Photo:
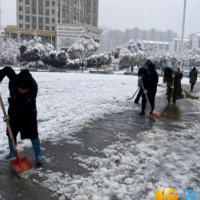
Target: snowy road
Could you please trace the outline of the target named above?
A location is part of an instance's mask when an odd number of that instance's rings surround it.
[[[199,120],[200,102],[196,100],[192,101],[186,100],[192,105],[197,104],[188,115],[197,120],[185,122],[171,122],[171,125],[186,128],[181,131],[172,131],[168,132],[160,128],[154,128],[141,134],[141,141],[137,143],[130,137],[121,133],[121,141],[106,148],[103,152],[107,158],[90,157],[86,159],[78,157],[84,168],[89,169],[91,173],[89,177],[81,177],[79,176],[71,177],[67,174],[56,173],[51,171],[43,172],[37,171],[40,177],[46,177],[47,181],[41,183],[52,190],[58,195],[60,200],[71,198],[75,200],[103,200],[122,199],[126,200],[133,199],[153,199],[156,191],[161,187],[173,187],[180,197],[183,193],[183,189],[191,188],[198,189],[198,177],[196,174],[200,167],[199,156],[199,150],[200,142],[198,120]],[[137,87],[137,77],[133,76],[123,76],[101,75],[79,74],[39,73],[32,73],[39,85],[39,92],[37,101],[38,111],[39,130],[41,141],[51,141],[55,143],[63,139],[67,139],[70,144],[80,144],[84,141],[77,139],[75,134],[84,127],[90,124],[92,120],[103,118],[105,114],[122,112],[137,109],[133,107],[132,102],[127,102],[126,97],[132,95]],[[7,152],[7,138],[5,134],[5,124],[1,123],[0,130],[0,144],[1,160]],[[6,105],[8,95],[6,78],[1,85],[2,96]],[[30,146],[30,140],[19,142],[18,149]],[[165,88],[158,88],[158,96],[165,94]],[[188,79],[184,79],[181,83],[188,83]]]

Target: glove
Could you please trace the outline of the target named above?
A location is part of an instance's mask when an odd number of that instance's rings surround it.
[[[171,86],[171,89],[174,89],[174,86]]]
[[[148,91],[146,90],[143,92],[147,94]]]
[[[172,78],[175,78],[175,74],[172,74]]]
[[[139,81],[143,79],[142,78],[140,75],[138,78]]]

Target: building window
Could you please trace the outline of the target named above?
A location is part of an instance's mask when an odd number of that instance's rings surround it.
[[[32,29],[35,30],[36,29],[36,25],[32,25]]]
[[[30,29],[30,25],[28,24],[26,24],[26,29]]]
[[[39,15],[43,15],[43,8],[40,8],[39,6]]]
[[[26,22],[30,22],[30,16],[26,16]]]
[[[52,27],[52,31],[55,31],[55,27]]]
[[[46,1],[45,4],[46,7],[49,7],[49,1]]]
[[[39,17],[39,22],[42,23],[43,23],[43,17]]]
[[[52,14],[55,15],[55,9],[52,9]]]
[[[49,16],[49,9],[45,9],[45,15]]]
[[[32,18],[32,22],[36,22],[36,17],[34,15]]]
[[[25,13],[28,14],[30,13],[30,8],[28,7],[25,8]]]
[[[45,26],[45,30],[49,30],[49,26]]]
[[[29,5],[29,0],[26,0],[26,5]]]
[[[23,0],[19,0],[19,2],[23,2]]]
[[[52,23],[55,23],[55,18],[52,18]]]
[[[36,14],[36,8],[32,8],[32,14]]]
[[[23,20],[23,15],[19,15],[19,19],[22,20]]]
[[[48,24],[49,24],[49,18],[47,16],[45,19],[45,23]]]
[[[19,28],[23,28],[23,24],[19,24]]]
[[[55,6],[55,1],[52,1],[52,6]]]
[[[19,6],[19,11],[23,11],[23,6]]]
[[[43,26],[41,24],[39,27],[39,30],[43,30]]]

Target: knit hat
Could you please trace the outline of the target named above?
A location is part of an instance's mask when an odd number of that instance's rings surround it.
[[[31,87],[32,81],[32,76],[29,71],[30,70],[24,69],[26,70],[22,70],[17,76],[18,87],[24,89],[29,89]]]

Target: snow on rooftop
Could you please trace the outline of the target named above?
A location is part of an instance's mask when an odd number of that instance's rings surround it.
[[[175,40],[181,41],[181,38],[172,38]],[[183,40],[183,41],[188,42],[190,40],[186,38],[184,39]]]
[[[169,45],[169,42],[158,41],[144,40],[143,43],[154,44],[162,44]]]

